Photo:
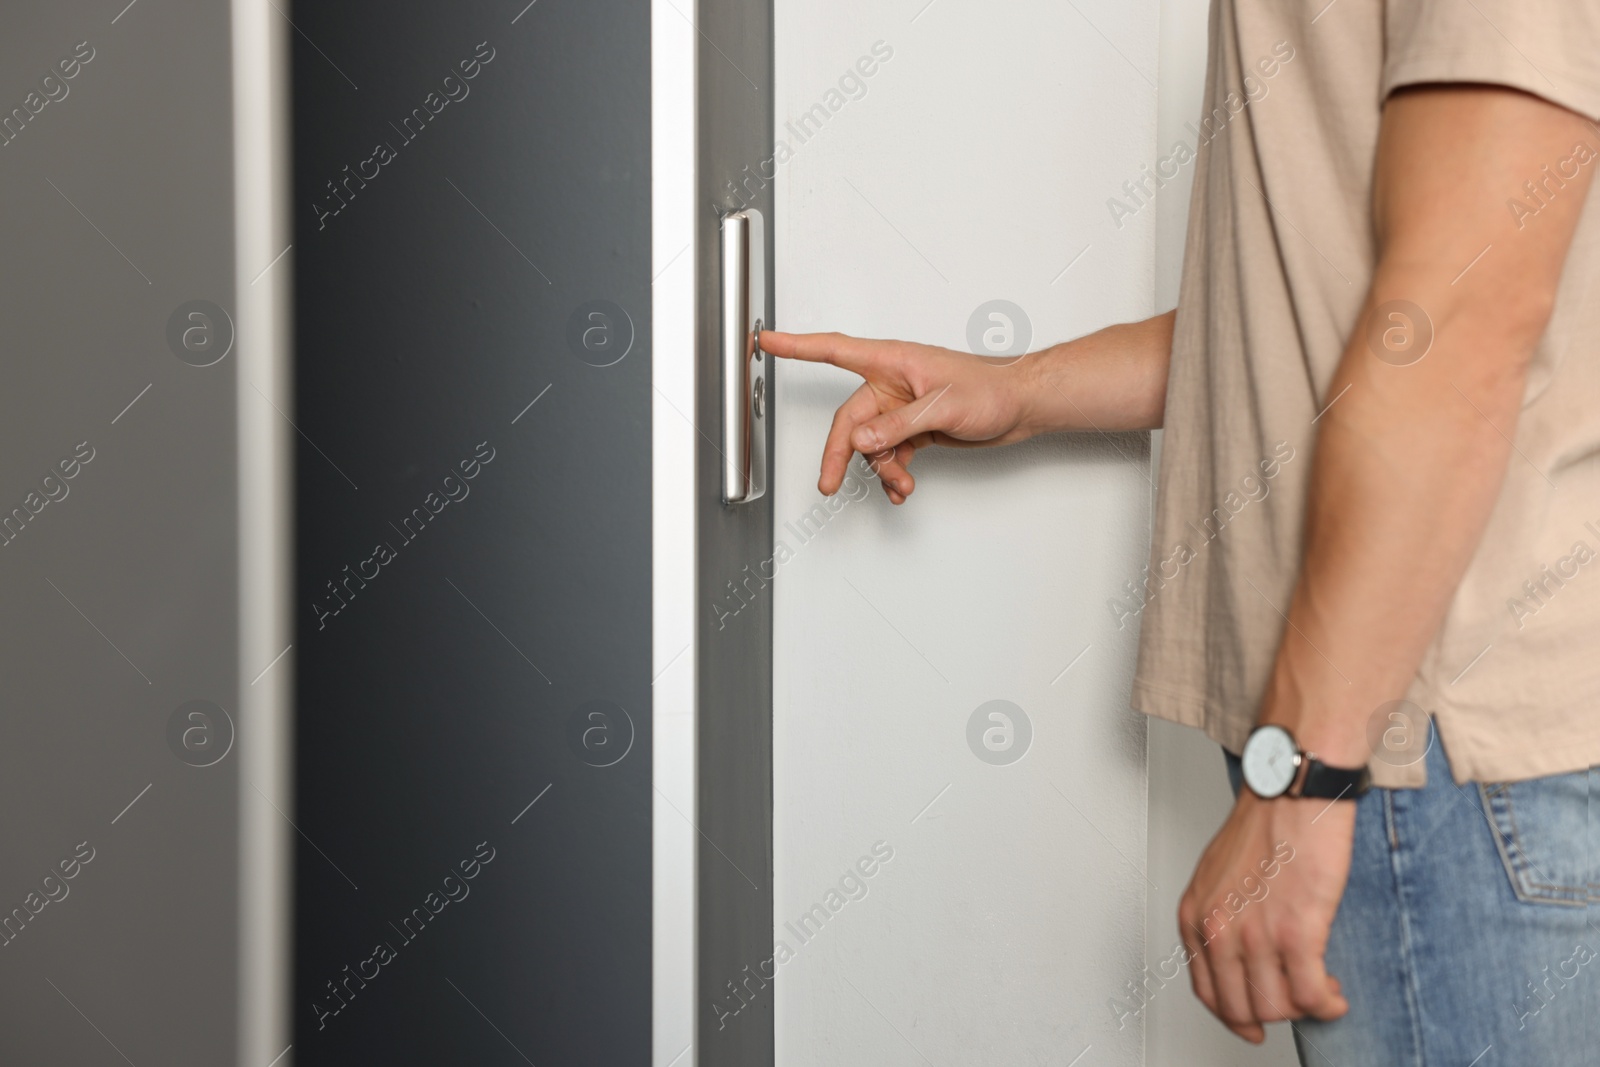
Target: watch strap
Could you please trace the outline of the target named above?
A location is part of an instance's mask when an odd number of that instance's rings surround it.
[[[1369,791],[1371,782],[1370,769],[1365,766],[1355,769],[1332,767],[1323,763],[1315,757],[1308,754],[1305,758],[1306,767],[1298,794],[1302,797],[1333,800],[1358,798]]]

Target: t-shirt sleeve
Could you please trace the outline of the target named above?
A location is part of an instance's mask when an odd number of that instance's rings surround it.
[[[1386,44],[1382,90],[1385,98],[1397,88],[1424,83],[1459,82],[1498,84],[1537,95],[1594,120],[1600,119],[1600,0],[1386,0]]]

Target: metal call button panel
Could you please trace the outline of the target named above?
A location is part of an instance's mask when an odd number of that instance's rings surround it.
[[[770,404],[768,369],[772,361],[762,353],[757,342],[759,331],[767,326],[764,219],[758,210],[748,209],[724,215],[721,224],[722,300],[721,304],[723,501],[729,504],[746,503],[761,498],[767,489],[766,427]]]

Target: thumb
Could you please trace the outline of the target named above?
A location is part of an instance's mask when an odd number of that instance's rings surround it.
[[[1328,974],[1321,954],[1300,954],[1286,959],[1286,969],[1290,982],[1292,1000],[1296,1008],[1317,1019],[1328,1020],[1339,1018],[1349,1010],[1349,1004],[1342,991],[1342,986],[1338,979]]]
[[[859,425],[851,434],[851,445],[859,452],[870,455],[885,451],[917,435],[928,434],[941,427],[937,419],[930,417],[951,387],[947,384],[942,389],[928,393],[902,406],[883,413]]]

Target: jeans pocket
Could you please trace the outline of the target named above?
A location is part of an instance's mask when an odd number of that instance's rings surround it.
[[[1600,856],[1600,767],[1584,771],[1513,782],[1479,783],[1480,798],[1514,893],[1523,902],[1581,907],[1600,902],[1600,877],[1596,877]]]

